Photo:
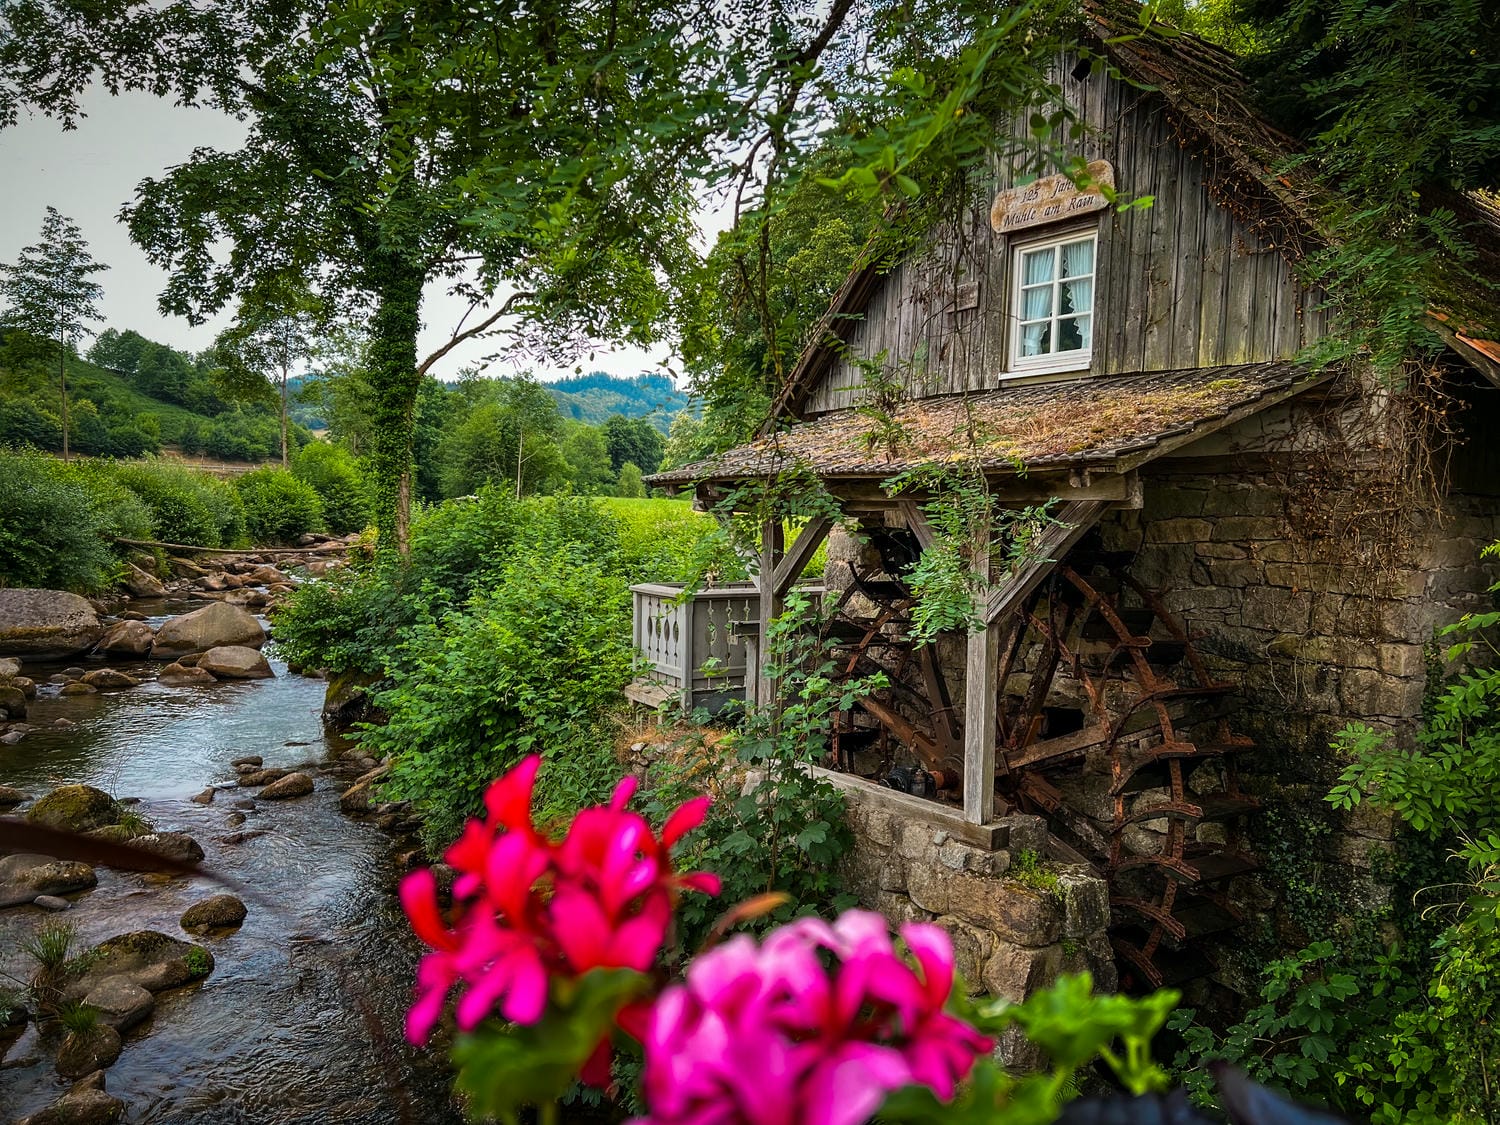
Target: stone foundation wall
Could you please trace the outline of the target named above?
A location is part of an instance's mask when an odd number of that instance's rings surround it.
[[[894,925],[907,921],[934,922],[952,934],[958,968],[971,995],[988,994],[1018,1002],[1052,983],[1061,972],[1091,971],[1099,988],[1112,991],[1117,983],[1113,958],[1105,931],[1109,921],[1108,891],[1104,882],[1083,869],[1036,862],[1045,851],[1047,831],[1039,817],[1007,817],[1008,843],[1002,850],[988,850],[963,842],[941,827],[915,819],[887,805],[874,787],[845,782],[849,822],[857,841],[843,867],[848,889],[865,906],[883,913]],[[1039,1064],[1019,1035],[1001,1043],[1000,1053],[1006,1064],[1025,1068]]]

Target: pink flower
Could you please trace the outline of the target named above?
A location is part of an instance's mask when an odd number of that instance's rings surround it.
[[[897,954],[884,919],[867,911],[849,911],[831,926],[817,919],[802,919],[772,932],[759,947],[747,936],[736,937],[697,959],[688,970],[686,982],[664,991],[652,1012],[644,1038],[646,1061],[644,1085],[650,1115],[636,1125],[859,1125],[870,1118],[891,1091],[913,1083],[929,1085],[945,1101],[992,1042],[969,1025],[943,1012],[954,978],[952,946],[945,931],[930,925],[905,925],[901,931],[916,967]],[[818,950],[830,950],[838,960],[833,971],[825,969]]]
[[[561,843],[553,843],[534,826],[531,810],[533,786],[541,758],[533,754],[491,785],[485,796],[486,820],[471,820],[444,856],[456,871],[452,928],[442,920],[431,871],[415,871],[401,883],[401,900],[416,933],[432,950],[418,966],[417,999],[408,1013],[407,1032],[412,1042],[426,1041],[452,988],[463,988],[455,1013],[459,1028],[470,1031],[496,1012],[511,1022],[531,1024],[543,1017],[553,977],[575,977],[596,968],[649,969],[666,942],[679,893],[687,888],[717,894],[718,878],[704,873],[681,875],[673,870],[670,853],[673,843],[704,818],[707,800],[689,802],[674,812],[658,838],[643,817],[625,808],[636,784],[629,778],[619,784],[610,805],[580,811]],[[602,1072],[607,1075],[608,1054],[604,1054]]]

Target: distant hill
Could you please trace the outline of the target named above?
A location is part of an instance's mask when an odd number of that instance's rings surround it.
[[[678,390],[667,376],[649,373],[627,378],[594,371],[547,384],[565,417],[597,425],[603,423],[612,413],[631,418],[647,418],[664,434],[669,431],[672,419],[688,405],[688,394]]]
[[[225,393],[202,360],[130,332],[109,331],[103,333],[86,358],[70,355],[65,362],[69,394],[71,450],[86,455],[137,457],[166,450],[223,461],[261,462],[279,456],[280,433],[275,398],[269,386],[253,402],[236,401]],[[0,330],[0,446],[29,446],[55,452],[62,446],[61,406],[55,352],[20,332]],[[292,428],[294,448],[312,436],[299,427]]]

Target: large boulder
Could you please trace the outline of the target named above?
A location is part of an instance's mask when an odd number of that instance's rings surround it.
[[[18,1121],[16,1125],[109,1125],[120,1120],[124,1110],[124,1102],[104,1092],[104,1072],[100,1070],[81,1080],[66,1094],[51,1105]]]
[[[100,1022],[87,1032],[71,1032],[64,1040],[58,1052],[56,1063],[58,1074],[66,1078],[79,1078],[110,1066],[118,1059],[122,1048],[122,1040],[118,1031],[107,1023]]]
[[[197,667],[208,672],[221,679],[249,679],[272,678],[275,674],[265,657],[256,649],[243,646],[219,646],[206,651],[198,660]]]
[[[214,603],[184,615],[168,619],[158,630],[152,652],[153,658],[170,659],[187,654],[202,653],[219,646],[245,646],[258,649],[266,642],[265,630],[254,616],[242,609],[222,603]]]
[[[97,878],[93,868],[82,862],[62,860],[37,854],[21,853],[0,857],[0,907],[27,904],[40,897],[59,895],[96,886]]]
[[[0,680],[0,706],[12,720],[20,720],[25,718],[28,711],[27,698],[23,688],[18,686],[11,680]]]
[[[88,651],[99,641],[104,631],[93,605],[82,597],[61,591],[19,588],[10,589],[0,588],[0,656],[8,655],[44,659],[60,659]]]
[[[109,628],[98,645],[98,651],[107,655],[120,656],[144,656],[150,652],[154,639],[154,632],[146,622],[135,620],[122,620]]]
[[[97,1010],[102,1022],[120,1031],[124,1031],[145,1019],[154,1009],[154,998],[150,992],[136,984],[128,976],[118,975],[105,978],[97,983],[84,998],[83,1003]]]
[[[77,832],[83,832],[119,822],[121,811],[119,804],[105,792],[91,786],[75,784],[59,787],[40,798],[27,812],[28,821],[48,827]]]
[[[135,598],[158,598],[164,596],[165,590],[162,583],[153,575],[134,565],[128,564],[122,582],[128,592]]]
[[[177,987],[207,976],[214,966],[214,959],[206,948],[154,931],[138,931],[111,938],[90,950],[81,960],[87,968],[66,986],[63,999],[81,1001],[109,977],[122,976],[139,987],[151,992]]]

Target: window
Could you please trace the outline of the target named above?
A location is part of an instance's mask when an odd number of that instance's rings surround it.
[[[1013,264],[1013,329],[1010,370],[1014,373],[1069,371],[1088,367],[1091,352],[1096,235],[1092,234],[1045,242],[1024,244],[1016,248]]]

